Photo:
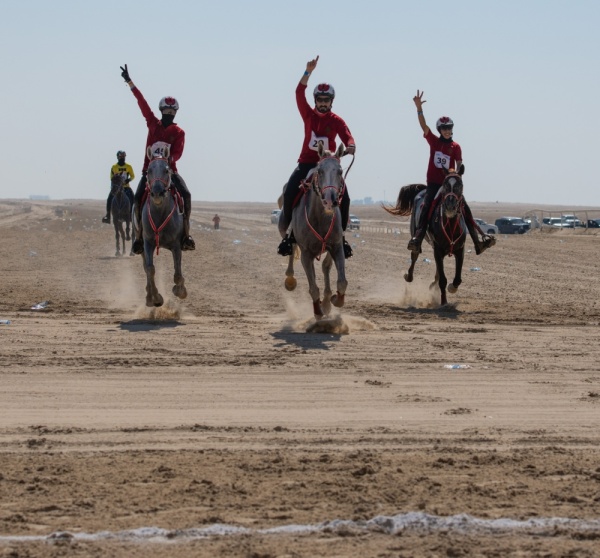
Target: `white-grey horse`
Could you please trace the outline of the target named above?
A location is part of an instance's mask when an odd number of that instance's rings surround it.
[[[314,316],[318,320],[331,311],[331,304],[337,307],[343,307],[347,285],[345,274],[345,260],[342,241],[343,235],[339,205],[343,195],[345,187],[340,159],[344,152],[344,146],[340,145],[336,153],[325,150],[321,141],[318,150],[320,160],[313,172],[307,179],[308,185],[301,199],[293,210],[291,225],[296,242],[301,252],[301,259],[309,284],[309,292],[313,301]],[[324,285],[323,300],[320,299],[320,291],[317,285],[314,262],[327,252],[321,267],[324,275]],[[294,254],[291,254],[286,272],[285,286],[287,290],[294,290],[297,282],[294,276]],[[330,270],[334,262],[338,273],[336,294],[332,293],[330,281]]]
[[[171,184],[171,171],[168,161],[169,151],[168,147],[164,148],[159,156],[153,157],[153,149],[150,145],[147,151],[150,161],[147,171],[147,198],[141,210],[144,244],[143,263],[147,278],[146,295],[146,306],[163,306],[163,298],[158,291],[155,282],[154,249],[158,255],[161,248],[172,251],[174,266],[174,285],[172,291],[178,298],[183,299],[188,296],[182,271],[182,253],[181,244],[183,232],[183,217],[178,205],[175,188]],[[134,222],[134,227],[138,224]]]

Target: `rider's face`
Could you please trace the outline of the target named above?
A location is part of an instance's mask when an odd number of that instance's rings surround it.
[[[316,96],[315,101],[316,107],[318,112],[325,113],[331,110],[332,102],[331,97],[327,96]]]
[[[451,127],[446,127],[442,126],[441,128],[440,126],[440,132],[442,136],[446,139],[450,139],[452,137],[453,133],[453,128]]]
[[[175,116],[176,115],[176,111],[175,109],[165,108],[161,110],[161,113],[164,115],[171,115]]]

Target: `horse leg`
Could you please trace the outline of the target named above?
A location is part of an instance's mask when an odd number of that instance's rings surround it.
[[[325,315],[329,315],[331,311],[331,302],[332,294],[330,276],[330,272],[333,264],[333,260],[330,253],[327,252],[326,256],[323,260],[322,265],[322,270],[324,277],[324,291],[322,304],[322,308],[325,314]]]
[[[313,308],[315,319],[320,320],[323,316],[323,311],[321,307],[320,296],[320,292],[316,282],[316,277],[314,265],[314,257],[306,251],[302,251],[301,261],[307,277],[309,285],[309,292],[313,301]]]
[[[343,307],[345,300],[345,294],[348,283],[345,276],[345,260],[342,243],[340,243],[337,248],[335,255],[334,260],[337,271],[337,293],[331,297],[332,304],[336,307]]]
[[[441,293],[441,305],[443,306],[447,304],[447,297],[446,292],[447,282],[447,278],[444,271],[444,267],[443,262],[444,258],[444,254],[437,250],[434,250],[434,255],[436,263],[436,274],[437,280]]]
[[[462,276],[461,276],[464,259],[464,247],[454,252],[455,264],[455,276],[453,282],[448,286],[448,290],[451,294],[456,293],[459,286],[462,282]]]
[[[126,228],[126,240],[129,241],[131,240],[130,230],[131,224],[130,215],[129,217],[129,212],[126,212],[125,218]]]
[[[147,278],[146,295],[146,306],[151,307],[160,307],[164,303],[163,298],[158,291],[155,282],[155,268],[153,264],[153,254],[154,246],[145,241],[145,249],[143,255],[143,263]]]
[[[415,252],[411,252],[411,264],[407,272],[406,274],[405,272],[404,278],[406,282],[412,282],[414,277],[414,271],[415,265],[418,259],[419,254]]]
[[[118,220],[113,217],[113,224],[115,231],[115,239],[116,249],[115,256],[117,257],[121,256],[120,247],[120,236]]]
[[[285,282],[284,282],[286,290],[291,291],[295,289],[297,285],[297,281],[294,276],[294,271],[293,264],[295,256],[295,249],[289,257],[288,262],[288,266],[285,273],[286,277]]]
[[[174,274],[174,285],[172,289],[173,294],[177,297],[184,300],[187,296],[187,291],[185,286],[185,282],[184,278],[182,274],[182,252],[180,247],[176,246],[172,251],[174,266],[175,273]]]

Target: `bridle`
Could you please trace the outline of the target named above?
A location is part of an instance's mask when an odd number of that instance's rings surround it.
[[[146,203],[148,219],[155,237],[156,250],[156,254],[159,255],[159,238],[160,232],[164,229],[171,219],[174,213],[177,208],[177,204],[175,200],[174,201],[172,210],[159,227],[157,227],[152,217],[150,208],[152,204],[149,201]],[[148,167],[148,170],[154,161],[162,161],[160,160],[167,162],[167,176],[166,180],[161,177],[156,177],[148,181],[146,186],[149,196],[154,184],[158,182],[162,184],[167,192],[168,192],[171,185],[171,171],[168,165],[168,160],[163,157],[156,157],[151,160]]]
[[[455,245],[461,237],[462,228],[461,223],[463,200],[463,185],[461,177],[456,173],[451,173],[446,176],[443,185],[443,190],[441,202],[439,205],[440,209],[440,214],[442,221],[442,230],[450,246],[449,254],[451,257]],[[446,217],[444,209],[447,205],[447,201],[455,198],[455,202],[457,214],[454,218],[450,218]],[[450,186],[448,178],[456,177],[458,180],[456,184]],[[460,234],[457,235],[457,229]]]

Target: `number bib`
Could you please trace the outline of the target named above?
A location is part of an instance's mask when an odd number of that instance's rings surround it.
[[[168,158],[170,151],[170,144],[160,141],[154,143],[151,147],[151,152],[152,158]]]
[[[329,141],[327,137],[317,137],[313,130],[311,133],[311,137],[309,141],[309,148],[314,151],[318,151],[318,147],[319,141],[323,142],[323,147],[325,150],[329,150]]]
[[[435,167],[440,168],[444,168],[448,170],[450,168],[450,164],[451,156],[443,153],[440,151],[436,151],[434,155],[434,159],[433,159]]]

